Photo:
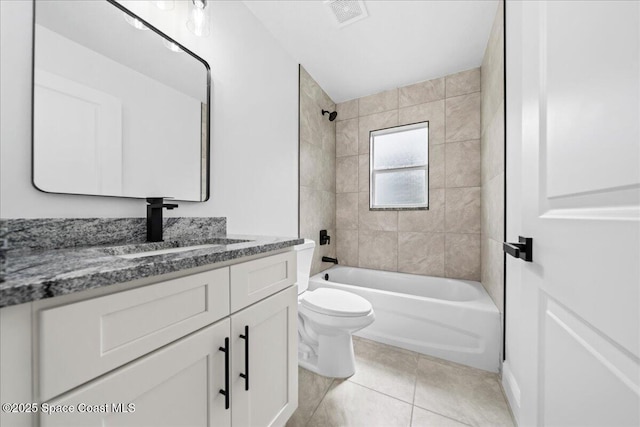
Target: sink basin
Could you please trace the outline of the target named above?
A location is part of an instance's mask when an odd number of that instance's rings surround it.
[[[122,255],[116,255],[120,258],[129,259],[133,259],[152,256],[183,252],[187,251],[200,249],[220,247],[225,246],[220,244],[203,244],[201,245],[190,246],[155,250],[135,253],[131,253]]]
[[[189,251],[193,250],[213,248],[240,243],[250,242],[251,240],[234,239],[223,237],[201,239],[178,241],[169,241],[149,243],[142,243],[125,245],[99,248],[101,252],[109,255],[127,259],[131,259]]]

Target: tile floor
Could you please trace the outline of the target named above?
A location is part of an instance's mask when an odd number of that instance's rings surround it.
[[[357,371],[353,376],[345,380],[326,378],[299,368],[299,407],[287,424],[287,427],[374,426],[388,427],[403,426],[515,426],[501,387],[499,377],[495,374],[359,338],[354,338],[354,347],[357,363]]]

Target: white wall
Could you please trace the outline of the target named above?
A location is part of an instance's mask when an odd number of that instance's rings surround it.
[[[298,156],[297,152],[298,104],[298,75],[296,62],[286,53],[261,24],[240,1],[211,2],[211,35],[206,38],[198,38],[189,33],[180,7],[168,12],[162,11],[144,2],[127,3],[136,13],[205,59],[211,67],[212,84],[211,143],[211,199],[204,203],[181,203],[180,208],[166,214],[174,216],[227,216],[229,233],[238,233],[297,236]],[[31,72],[32,50],[32,2],[28,0],[1,0],[0,8],[0,216],[4,218],[145,216],[145,204],[143,200],[49,194],[41,193],[31,185]]]

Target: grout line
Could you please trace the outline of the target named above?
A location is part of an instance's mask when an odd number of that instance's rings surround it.
[[[362,387],[378,394],[391,398],[400,402],[407,405],[413,406],[411,403],[399,398],[380,391],[353,381],[352,381],[348,379],[345,381],[348,382],[357,386]]]
[[[424,408],[418,405],[414,405],[414,407],[433,413],[440,416],[454,421],[460,423],[464,425],[470,426],[472,425],[468,423],[458,419],[452,417],[435,411],[431,409]]]
[[[309,418],[304,424],[304,426],[307,426],[311,421],[317,411],[317,410],[325,398],[332,386],[336,379],[332,379],[329,385],[321,398],[316,406],[312,412],[310,417]]]

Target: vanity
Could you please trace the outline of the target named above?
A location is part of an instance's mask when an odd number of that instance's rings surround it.
[[[1,425],[78,426],[192,425],[197,426],[283,426],[297,407],[297,311],[296,256],[293,247],[300,239],[247,236],[205,236],[209,233],[220,233],[220,228],[202,226],[216,219],[201,218],[164,219],[175,224],[166,228],[165,242],[66,247],[54,249],[32,248],[8,251],[5,281],[0,284],[0,309],[1,389],[2,403],[22,404],[1,412]],[[48,223],[42,230],[49,230],[58,223],[74,223],[70,228],[89,231],[95,244],[108,237],[110,228],[124,225],[106,219],[48,220],[15,220]],[[34,238],[34,227],[6,221],[3,225],[17,241]],[[52,236],[45,244],[75,244],[73,236]],[[140,224],[144,220],[135,218],[124,223]]]

